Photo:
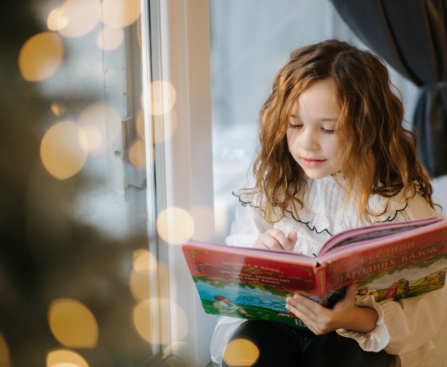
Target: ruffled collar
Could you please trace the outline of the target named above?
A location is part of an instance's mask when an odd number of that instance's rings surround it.
[[[346,192],[341,187],[347,183],[339,173],[337,177],[338,184],[332,175],[316,180],[307,178],[307,188],[302,197],[304,204],[304,208],[298,209],[298,213],[293,213],[292,210],[287,210],[287,217],[304,226],[309,230],[318,234],[326,232],[331,236],[344,230],[350,229],[377,223],[390,222],[394,220],[399,212],[404,210],[407,206],[408,198],[404,196],[403,190],[391,198],[386,198],[376,194],[371,196],[369,200],[369,206],[373,213],[383,213],[388,203],[388,207],[385,213],[377,217],[370,217],[370,223],[364,220],[358,220],[355,203],[352,199],[346,202]],[[238,197],[243,206],[249,205],[258,209],[260,200],[256,197],[252,197],[248,194],[240,191],[232,194]],[[419,183],[415,183],[416,191],[421,191],[422,185]],[[276,215],[281,216],[279,207],[276,212]]]

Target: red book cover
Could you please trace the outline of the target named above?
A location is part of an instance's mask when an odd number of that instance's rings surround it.
[[[292,326],[306,327],[299,319],[285,308],[287,297],[299,293],[312,299],[326,307],[332,307],[344,294],[347,287],[354,282],[357,286],[356,300],[372,295],[378,301],[390,298],[396,300],[417,296],[443,287],[447,265],[447,220],[433,218],[426,220],[366,227],[343,232],[335,236],[324,245],[318,257],[314,258],[287,251],[276,252],[272,251],[228,246],[196,241],[190,241],[182,246],[185,257],[204,309],[206,313],[249,319],[257,319],[281,322]]]

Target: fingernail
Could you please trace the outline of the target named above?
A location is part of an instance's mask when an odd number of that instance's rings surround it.
[[[295,295],[293,298],[296,300],[298,300],[300,296],[299,295]]]

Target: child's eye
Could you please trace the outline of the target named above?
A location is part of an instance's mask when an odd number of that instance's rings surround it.
[[[304,125],[299,124],[295,124],[289,123],[289,127],[294,128],[300,128]]]
[[[323,132],[329,134],[334,134],[335,130],[329,130],[322,128]]]

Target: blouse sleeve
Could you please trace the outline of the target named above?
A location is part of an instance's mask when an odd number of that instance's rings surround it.
[[[258,236],[273,227],[259,214],[258,209],[253,208],[250,204],[238,202],[236,209],[235,220],[233,222],[229,236],[225,239],[225,243],[231,246],[248,247],[252,247],[253,243],[257,240]]]
[[[445,288],[416,297],[397,301],[387,300],[377,303],[372,295],[357,303],[355,307],[370,307],[375,309],[379,316],[375,328],[369,333],[361,333],[343,329],[336,330],[338,334],[355,339],[363,350],[377,352],[383,349],[389,354],[398,355],[403,366],[408,367],[418,366],[426,352],[434,348],[432,340],[437,334],[443,322],[445,315]],[[430,207],[420,195],[416,195],[413,199],[408,202],[408,206],[395,217],[397,222],[421,219],[435,216],[444,217]]]

